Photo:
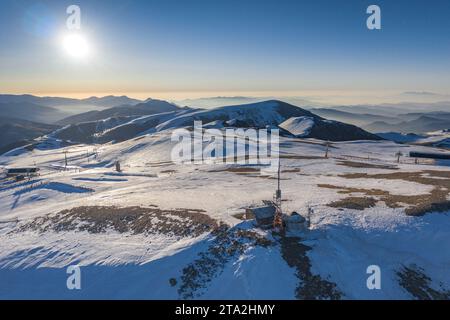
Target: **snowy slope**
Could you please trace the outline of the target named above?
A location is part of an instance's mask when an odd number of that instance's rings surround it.
[[[124,116],[107,119],[108,126],[104,124],[104,120],[79,123],[70,125],[56,132],[55,137],[65,140],[84,143],[104,143],[113,141],[118,142],[134,138],[140,135],[185,127],[192,127],[195,121],[201,121],[206,128],[236,127],[241,128],[258,128],[275,127],[291,118],[308,118],[311,125],[307,137],[336,141],[363,140],[380,140],[378,136],[369,133],[355,126],[333,121],[329,121],[321,118],[304,109],[276,100],[261,102],[243,105],[229,106],[206,110],[186,109],[180,109],[140,117],[132,116]]]
[[[296,137],[315,138],[323,140],[338,141],[369,140],[381,140],[382,138],[367,132],[355,126],[343,123],[337,121],[327,120],[315,117],[292,117],[280,124],[279,127],[285,130]]]
[[[308,136],[311,130],[315,123],[314,118],[310,117],[292,117],[280,124],[279,127],[286,130],[294,135],[298,137],[304,137]]]
[[[412,150],[443,152],[430,147],[402,145],[387,141],[360,141],[331,143],[328,160],[324,158],[326,146],[322,140],[281,137],[283,210],[288,213],[294,211],[305,214],[307,206],[313,208],[310,232],[298,234],[301,239],[287,240],[254,227],[253,221],[240,221],[239,216],[247,207],[261,204],[262,200],[271,199],[277,183],[273,177],[253,171],[233,171],[237,166],[224,164],[176,165],[169,160],[173,146],[168,129],[113,144],[89,145],[26,149],[0,157],[0,165],[5,167],[35,165],[42,167],[42,174],[35,181],[14,183],[1,179],[0,193],[0,298],[115,298],[190,299],[203,298],[282,299],[338,297],[344,299],[410,299],[415,297],[400,283],[398,273],[404,266],[418,265],[430,279],[432,288],[442,291],[450,288],[449,266],[450,221],[448,212],[430,212],[422,216],[409,216],[405,214],[407,198],[399,198],[398,207],[389,207],[382,199],[387,196],[420,198],[436,189],[432,182],[447,183],[450,168],[428,163],[414,164],[414,159],[404,158],[397,165],[395,154],[400,150],[405,154]],[[74,220],[68,220],[70,211],[94,206],[106,208],[116,206],[130,213],[121,221],[107,214],[100,220],[81,214]],[[176,225],[205,217],[228,225],[228,229],[185,234]],[[373,206],[362,210],[331,207],[330,203],[350,197],[381,197]],[[82,269],[82,291],[69,291],[66,287],[66,267],[78,263]],[[366,286],[366,267],[374,264],[382,268],[382,290],[368,290]],[[164,215],[152,217],[142,232],[139,222],[145,215],[133,220],[133,207],[165,211]],[[401,177],[388,179],[382,175],[417,172],[428,178],[406,180]],[[69,171],[54,170],[64,164],[64,150],[68,151]],[[122,173],[114,172],[114,162],[121,161]],[[158,228],[150,228],[151,224],[167,218]],[[135,228],[124,228],[123,221],[136,224]],[[203,270],[193,277],[188,270]],[[344,174],[363,174],[353,179]],[[109,222],[102,228],[93,228],[105,221]],[[433,176],[430,170],[441,172],[439,176]],[[149,119],[141,118],[132,121],[139,123]],[[364,174],[381,176],[365,177]]]

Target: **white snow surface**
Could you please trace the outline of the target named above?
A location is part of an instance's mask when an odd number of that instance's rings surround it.
[[[305,116],[301,116],[303,117],[292,117],[288,119],[279,125],[281,128],[286,130],[294,135],[298,137],[304,137],[308,135],[309,135],[310,131],[314,125],[315,123],[314,118]]]
[[[168,131],[147,134],[121,143],[100,145],[76,145],[62,149],[57,147],[17,150],[0,157],[1,167],[40,166],[42,175],[34,181],[35,187],[3,181],[0,186],[0,298],[59,299],[123,298],[128,299],[179,299],[178,285],[171,286],[168,279],[180,277],[184,268],[195,260],[211,243],[212,235],[206,233],[196,237],[178,238],[161,234],[123,234],[113,230],[98,234],[76,231],[57,232],[17,231],[20,226],[36,218],[79,206],[157,206],[163,209],[201,209],[214,219],[235,226],[243,224],[234,215],[273,197],[277,180],[255,174],[238,174],[225,170],[231,166],[224,164],[176,165],[169,160],[173,144]],[[400,150],[405,154],[411,150],[436,150],[430,147],[402,145],[387,141],[361,141],[332,143],[329,159],[323,158],[326,147],[322,140],[281,138],[283,211],[305,213],[308,206],[314,209],[310,232],[299,235],[304,243],[312,247],[308,254],[312,264],[312,272],[336,284],[345,299],[412,299],[411,295],[397,283],[396,273],[403,265],[416,264],[437,284],[450,289],[450,217],[448,212],[427,214],[421,217],[407,216],[402,208],[390,208],[380,202],[374,207],[360,211],[328,207],[328,203],[347,197],[333,189],[321,188],[317,184],[330,184],[334,186],[384,190],[397,195],[419,195],[431,192],[432,186],[401,180],[366,179],[347,179],[340,176],[344,173],[384,173],[431,170],[450,171],[450,168],[429,163],[416,164],[405,156],[398,165],[394,154]],[[248,247],[245,252],[227,262],[196,297],[210,299],[295,299],[295,289],[301,280],[282,257],[279,245],[267,247]],[[82,272],[82,290],[68,290],[66,267],[73,264],[80,264]],[[366,286],[367,275],[366,270],[369,265],[379,265],[382,271],[382,290],[368,290]],[[343,160],[399,167],[396,171],[380,168],[356,168],[338,164]],[[303,117],[286,121],[301,135],[312,126],[311,119]],[[68,159],[73,171],[54,170],[64,163],[63,150],[68,150]],[[121,161],[122,173],[114,172],[114,162]],[[95,147],[98,152],[97,158],[85,156]],[[250,224],[244,228],[262,233]],[[161,127],[168,128],[175,124],[167,123]]]

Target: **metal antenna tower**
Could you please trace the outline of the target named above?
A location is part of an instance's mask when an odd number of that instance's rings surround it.
[[[280,166],[281,168],[280,160],[278,160],[278,166],[277,185],[277,189],[275,195],[275,200],[274,202],[276,210],[273,224],[274,228],[284,229],[283,228],[283,220],[281,204],[282,202],[282,195],[280,185]]]

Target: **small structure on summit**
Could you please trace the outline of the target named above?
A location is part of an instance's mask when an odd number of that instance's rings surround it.
[[[268,229],[272,228],[276,210],[274,206],[269,204],[269,205],[262,206],[251,208],[246,209],[246,219],[255,219],[258,226],[264,229]]]
[[[263,201],[264,206],[255,207],[246,209],[246,219],[251,219],[255,218],[258,226],[264,229],[277,228],[282,230],[284,226],[283,219],[283,214],[281,208],[281,202],[280,175],[280,163],[278,163],[278,173],[277,186],[278,186],[272,201],[267,200]]]
[[[307,230],[308,228],[308,224],[306,219],[298,213],[297,212],[293,212],[290,216],[286,216],[285,219],[286,230],[289,232],[303,232]]]
[[[246,219],[255,219],[257,224],[260,228],[267,229],[273,228],[283,233],[286,231],[289,232],[302,232],[308,230],[309,226],[309,216],[311,212],[310,208],[308,208],[308,221],[303,216],[296,212],[294,212],[290,215],[284,214],[282,210],[282,194],[280,184],[280,164],[278,170],[277,188],[273,200],[269,201],[268,200],[262,201],[265,205],[246,209]]]

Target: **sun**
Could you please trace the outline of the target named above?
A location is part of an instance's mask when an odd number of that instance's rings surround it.
[[[87,40],[83,35],[79,34],[67,34],[63,39],[63,46],[65,50],[68,55],[74,58],[84,58],[88,56],[89,54],[89,44]]]

